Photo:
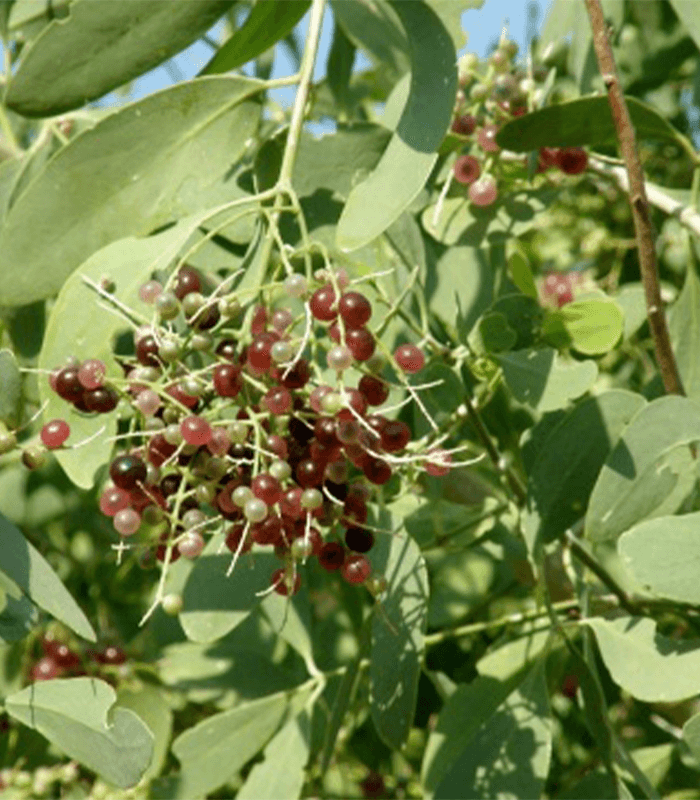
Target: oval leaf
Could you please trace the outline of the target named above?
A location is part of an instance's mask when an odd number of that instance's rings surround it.
[[[255,131],[261,107],[249,97],[260,89],[262,83],[241,77],[211,76],[179,84],[127,106],[105,118],[65,146],[15,202],[0,232],[0,270],[14,275],[0,287],[0,306],[27,303],[54,294],[73,270],[100,247],[124,236],[145,234],[175,219],[244,195],[227,174],[245,150],[247,140]]]
[[[131,0],[127,3],[105,3],[100,0],[75,0],[71,4],[69,17],[51,22],[23,53],[22,61],[10,81],[5,98],[6,105],[24,116],[52,116],[83,105],[150,70],[185,48],[205,33],[232,4],[232,0],[199,0],[195,5],[188,0],[171,0],[167,4],[157,0]],[[60,71],[55,69],[56,63],[61,65]]]
[[[10,428],[17,427],[19,420],[21,397],[21,377],[14,354],[9,349],[0,350],[0,421]]]
[[[700,281],[691,261],[688,266],[683,287],[669,313],[669,330],[672,345],[686,394],[691,398],[700,399]]]
[[[120,788],[127,788],[139,782],[151,759],[153,744],[153,735],[139,717],[130,710],[114,706],[116,699],[115,692],[109,684],[94,678],[80,677],[71,679],[36,682],[6,699],[5,706],[10,715],[24,724],[36,730],[72,758],[96,772],[108,782]]]
[[[646,702],[662,702],[675,703],[700,693],[700,640],[676,640],[657,634],[655,622],[649,618],[631,617],[621,617],[614,620],[599,618],[588,619],[585,623],[593,629],[603,659],[614,681],[638,700]]]
[[[0,513],[0,539],[2,543],[2,551],[0,555],[0,570],[7,576],[37,605],[68,626],[80,636],[93,642],[96,642],[96,634],[87,618],[46,560],[25,538],[17,527],[16,527]]]
[[[351,192],[339,222],[336,237],[338,247],[345,251],[354,250],[368,243],[385,231],[411,203],[423,187],[437,158],[437,151],[450,121],[457,84],[455,49],[450,37],[435,13],[422,2],[394,2],[392,6],[400,18],[410,43],[412,71],[409,96],[397,128],[381,160],[371,175]]]
[[[616,141],[616,133],[607,96],[590,96],[563,103],[552,105],[517,118],[505,124],[499,131],[496,138],[502,148],[516,152],[524,152],[546,147],[592,146]],[[637,136],[641,139],[671,141],[679,144],[683,139],[682,135],[652,107],[632,97],[625,97]]]
[[[612,299],[585,299],[569,303],[547,315],[542,323],[542,335],[552,345],[559,348],[570,347],[584,355],[602,355],[610,351],[622,336],[624,323],[622,308]]]
[[[547,348],[515,351],[499,355],[495,357],[502,368],[505,381],[516,399],[542,412],[555,410],[563,407],[589,389],[597,377],[598,372],[597,365],[591,361],[563,363],[554,349]]]
[[[683,515],[661,517],[643,522],[623,534],[618,541],[618,550],[623,562],[637,581],[651,592],[677,601],[700,605],[700,583],[698,579],[698,565],[700,561],[700,512]]]
[[[687,447],[689,443],[700,440],[700,406],[690,399],[670,396],[660,398],[646,405],[631,421],[601,470],[591,496],[586,518],[585,535],[589,540],[597,542],[616,539],[620,534],[642,520],[674,512],[695,483],[692,457]]]
[[[390,747],[398,749],[406,742],[414,717],[424,644],[429,592],[427,569],[419,548],[411,538],[402,533],[381,537],[370,554],[373,569],[386,577],[389,585],[373,618],[370,663],[370,695],[372,719],[379,734]]]
[[[255,4],[244,23],[222,46],[200,73],[202,75],[223,73],[233,70],[254,59],[278,41],[290,33],[309,8],[310,0],[268,0]]]

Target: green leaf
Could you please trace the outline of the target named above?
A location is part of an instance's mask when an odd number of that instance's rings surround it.
[[[683,726],[682,733],[683,740],[688,746],[695,758],[700,762],[700,713],[696,713],[686,721]]]
[[[542,621],[537,621],[511,641],[495,646],[479,659],[476,666],[480,675],[504,681],[509,681],[531,666],[552,640],[552,631],[550,627],[542,628]]]
[[[162,690],[149,684],[143,684],[133,688],[119,687],[117,694],[117,703],[120,708],[131,709],[148,727],[154,738],[152,755],[150,763],[142,777],[147,780],[159,775],[165,763],[169,749],[173,723],[173,714],[165,694]]]
[[[39,621],[39,616],[36,608],[23,594],[16,598],[10,594],[0,589],[0,644],[20,640],[29,634],[37,625]],[[2,576],[0,572],[0,584],[2,581]]]
[[[579,396],[589,389],[596,379],[598,372],[595,362],[589,361],[564,363],[554,349],[544,348],[515,351],[495,356],[503,371],[504,379],[516,399],[541,412],[551,411],[564,407],[573,399]]]
[[[364,50],[373,60],[389,70],[390,76],[394,79],[408,71],[410,67],[409,46],[405,33],[394,9],[387,3],[376,0],[332,0],[333,15],[349,39],[355,46]]]
[[[175,739],[172,750],[182,766],[177,797],[200,797],[218,788],[235,776],[242,766],[264,747],[275,733],[281,722],[290,702],[290,692],[281,692],[247,703],[243,703],[232,709],[211,716],[190,728]]]
[[[22,54],[22,59],[7,88],[5,104],[24,116],[51,116],[82,106],[150,70],[185,48],[205,33],[232,4],[231,0],[199,0],[195,6],[188,0],[171,0],[166,5],[158,0],[131,0],[127,3],[105,3],[98,0],[73,0],[68,18],[51,21]],[[61,64],[61,69],[56,71],[55,64]]]
[[[624,317],[624,327],[623,338],[626,340],[633,336],[642,326],[647,321],[647,315],[645,298],[643,285],[639,282],[635,282],[625,284],[621,287],[614,299],[622,309]],[[678,357],[678,351],[676,346],[674,346],[674,351]]]
[[[351,192],[339,221],[336,238],[338,247],[345,251],[354,250],[370,242],[388,228],[412,202],[423,187],[437,158],[437,151],[450,121],[457,85],[456,56],[453,44],[438,17],[422,2],[393,2],[392,7],[400,18],[408,38],[411,52],[411,86],[408,99],[397,128],[381,160],[371,175]]]
[[[386,577],[389,586],[381,598],[381,610],[375,610],[372,626],[370,662],[370,697],[372,718],[378,733],[388,746],[398,750],[406,741],[414,718],[424,645],[424,634],[427,617],[429,588],[426,565],[418,547],[404,532],[380,537],[369,555],[373,571]],[[381,522],[386,527],[387,519]]]
[[[700,48],[700,20],[695,12],[693,5],[686,0],[669,0],[672,7],[679,19],[681,23],[687,30],[695,43],[696,47]]]
[[[589,96],[551,106],[526,114],[507,123],[499,130],[496,139],[501,148],[516,152],[524,152],[546,147],[594,146],[616,141],[615,129],[607,96]],[[674,142],[678,144],[682,138],[681,134],[652,107],[633,97],[625,97],[636,133],[638,138]]]
[[[517,250],[512,253],[508,259],[508,270],[512,281],[522,293],[538,301],[538,293],[533,274],[527,256],[522,252]]]
[[[309,721],[306,713],[293,718],[270,740],[263,752],[264,760],[253,767],[236,796],[236,800],[278,800],[283,797],[287,800],[295,800],[300,796],[305,780],[305,770],[309,755]]]
[[[687,269],[684,285],[669,313],[669,331],[672,345],[686,394],[691,398],[700,399],[700,281],[691,262]]]
[[[127,235],[140,235],[193,212],[244,196],[229,173],[243,153],[258,123],[260,105],[249,97],[260,90],[262,83],[239,77],[214,76],[181,83],[117,110],[80,135],[61,150],[16,201],[0,231],[0,269],[15,276],[0,287],[0,305],[24,304],[54,294],[73,270],[100,247]]]
[[[356,55],[356,48],[336,19],[334,23],[333,37],[326,64],[327,82],[336,103],[341,109],[348,109],[351,104],[352,93],[350,87],[350,82]]]
[[[700,540],[698,536],[700,521],[700,512],[676,516],[667,516],[645,521],[625,532],[618,540],[618,551],[625,566],[639,583],[654,594],[682,602],[700,605],[700,584],[697,573],[697,565],[700,560]]]
[[[94,678],[80,677],[71,679],[37,682],[5,699],[5,706],[9,714],[22,723],[38,731],[67,755],[97,773],[109,783],[122,789],[137,784],[150,762],[153,746],[153,735],[139,717],[131,711],[115,705],[116,695],[111,686],[103,681]]]
[[[658,702],[675,703],[700,693],[700,640],[676,640],[657,634],[654,619],[624,616],[613,620],[592,618],[585,621],[594,631],[602,658],[614,682],[637,699],[646,702]]]
[[[445,198],[442,203],[438,200],[427,206],[422,213],[421,220],[426,231],[438,241],[447,245],[461,245],[480,246],[485,239],[488,244],[504,243],[525,233],[534,225],[536,216],[546,208],[547,202],[552,193],[548,190],[520,190],[506,194],[490,206],[481,207],[471,204],[466,197],[461,195]]]
[[[643,396],[620,390],[613,390],[585,400],[568,413],[540,445],[537,457],[529,472],[528,489],[528,508],[523,522],[525,536],[532,552],[536,541],[552,542],[585,513],[589,498],[602,467],[625,427],[646,403]]]
[[[92,642],[96,642],[96,635],[90,623],[82,611],[46,560],[24,537],[18,529],[0,513],[0,535],[3,545],[0,557],[0,571],[8,577],[37,605],[65,624],[80,636]]]
[[[429,572],[431,592],[429,607],[428,624],[432,629],[447,627],[458,623],[482,605],[484,598],[493,584],[496,573],[496,565],[492,556],[482,548],[471,547],[461,550],[455,550],[439,548],[426,553],[425,557]]]
[[[591,495],[586,517],[585,534],[590,541],[597,542],[614,540],[623,532],[642,520],[675,512],[695,484],[694,461],[687,445],[700,439],[700,406],[690,399],[670,396],[657,399],[642,408],[631,421],[603,466]]]
[[[273,555],[265,553],[245,554],[241,556],[232,574],[227,577],[226,573],[232,561],[232,554],[216,555],[221,542],[213,539],[195,563],[185,585],[183,594],[184,608],[179,620],[189,640],[196,642],[211,642],[221,638],[243,622],[260,601],[255,594],[269,586],[270,576],[278,564]]]
[[[291,600],[274,593],[267,595],[260,605],[261,610],[274,630],[280,634],[278,635],[299,653],[307,665],[310,674],[314,674],[315,670],[313,654],[313,644],[311,636],[311,607],[308,588],[304,573],[302,571],[302,587]]]
[[[39,368],[47,372],[65,363],[68,356],[100,359],[107,365],[107,379],[121,379],[124,374],[113,358],[113,341],[118,332],[132,328],[126,320],[102,307],[103,300],[84,282],[85,277],[97,285],[104,275],[110,276],[116,283],[115,298],[136,312],[147,312],[147,308],[138,297],[138,288],[156,270],[166,270],[201,222],[213,212],[202,212],[157,235],[142,239],[129,238],[112,243],[93,255],[67,279],[54,304],[47,325],[43,348],[39,356]],[[71,427],[70,444],[90,440],[77,449],[63,449],[55,452],[56,458],[73,483],[82,488],[90,488],[94,485],[96,471],[109,460],[113,445],[109,440],[110,434],[116,432],[116,413],[93,415],[82,414],[71,408],[49,388],[48,380],[39,380],[40,397],[45,406],[45,419],[65,418]],[[104,435],[96,435],[101,428],[106,428]]]
[[[305,14],[310,5],[310,0],[266,0],[255,4],[244,23],[221,47],[216,54],[201,71],[200,75],[223,73],[236,69],[257,57],[290,33]]]
[[[442,708],[434,731],[430,734],[423,761],[422,776],[427,798],[501,798],[540,797],[550,765],[552,734],[547,690],[543,665],[537,664],[518,685],[512,681],[502,682],[490,677],[480,677],[468,685],[458,687]]]
[[[515,345],[517,338],[516,332],[509,326],[506,317],[498,312],[487,312],[478,321],[468,338],[469,346],[476,354],[481,355],[508,351]]]
[[[603,355],[613,348],[622,335],[624,319],[622,309],[613,299],[595,299],[577,300],[547,314],[542,325],[542,335],[552,345],[559,348],[569,347],[585,355]]]
[[[9,428],[15,428],[19,423],[19,419],[22,395],[22,386],[21,377],[14,354],[8,349],[2,349],[0,353],[0,423],[4,423]]]
[[[5,0],[0,6],[0,34],[3,38],[6,37],[8,28],[7,27],[10,13],[14,0]]]
[[[421,370],[420,376],[420,383],[432,383],[440,381],[438,385],[420,391],[419,395],[425,409],[433,420],[438,426],[446,424],[451,415],[461,403],[463,398],[464,388],[459,378],[453,369],[444,364],[434,363]],[[414,404],[413,414],[414,418],[412,429],[415,437],[419,438],[433,430],[423,411],[418,406]]]

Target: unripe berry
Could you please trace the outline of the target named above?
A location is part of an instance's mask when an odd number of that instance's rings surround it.
[[[495,179],[489,175],[484,175],[469,186],[468,195],[469,199],[474,205],[482,207],[490,205],[494,203],[498,196],[498,192]]]
[[[161,601],[161,605],[164,612],[170,616],[177,616],[183,610],[183,599],[180,594],[170,593],[164,596]]]

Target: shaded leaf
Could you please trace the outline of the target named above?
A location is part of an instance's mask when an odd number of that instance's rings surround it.
[[[20,372],[14,354],[8,349],[0,350],[0,423],[4,423],[9,428],[15,428],[19,423],[19,419],[22,395],[22,385]]]
[[[595,299],[576,300],[547,314],[542,325],[542,335],[552,345],[559,348],[570,347],[583,355],[603,355],[613,348],[622,335],[624,319],[622,309],[613,299]]]
[[[505,381],[516,399],[541,412],[549,411],[564,407],[573,399],[579,396],[589,389],[597,377],[598,371],[596,364],[591,361],[565,363],[554,350],[547,348],[515,351],[495,356],[502,368]]]
[[[481,355],[508,351],[515,345],[517,338],[515,331],[509,326],[506,317],[498,312],[487,312],[478,321],[468,338],[469,346],[476,354]]]
[[[687,445],[700,439],[700,406],[690,399],[679,397],[663,397],[653,401],[640,410],[629,424],[603,466],[591,495],[586,517],[585,534],[589,540],[596,542],[616,539],[620,534],[642,520],[674,512],[694,485],[693,460]]]
[[[68,18],[50,22],[22,54],[22,59],[9,84],[5,98],[6,105],[24,116],[52,116],[83,105],[150,70],[185,48],[205,33],[232,4],[231,0],[199,0],[196,5],[186,0],[171,0],[166,4],[156,0],[131,0],[127,3],[105,3],[98,0],[73,0]],[[55,68],[56,64],[62,65],[58,72]]]
[[[81,677],[37,682],[5,699],[5,707],[11,716],[40,733],[69,756],[100,775],[109,783],[121,788],[126,788],[137,784],[150,762],[153,746],[153,735],[139,717],[130,710],[115,706],[116,694],[109,684],[94,678]]]
[[[147,726],[153,735],[153,744],[152,757],[143,777],[149,779],[159,775],[165,763],[169,748],[173,723],[173,714],[164,692],[155,686],[148,684],[143,684],[134,688],[119,687],[117,694],[117,703],[120,708],[131,709]]]
[[[589,498],[602,467],[625,427],[646,403],[641,395],[619,390],[613,390],[585,400],[568,413],[540,444],[537,457],[529,471],[528,488],[528,508],[524,520],[524,533],[532,552],[536,542],[551,542],[559,536],[585,513]]]
[[[693,5],[686,0],[669,0],[670,4],[681,22],[688,31],[698,49],[700,49],[700,20]]]
[[[700,693],[700,640],[674,640],[657,633],[654,619],[624,616],[613,620],[592,617],[584,622],[593,629],[604,662],[613,680],[636,699],[646,702],[679,702]]]
[[[411,55],[411,85],[407,102],[396,130],[381,160],[371,175],[351,192],[338,224],[336,239],[338,247],[345,251],[354,250],[370,242],[388,228],[412,202],[423,187],[437,158],[437,151],[450,121],[457,83],[455,50],[451,40],[437,16],[422,2],[393,2],[392,7],[399,17],[408,38]],[[338,3],[340,9],[346,3]]]
[[[352,95],[350,87],[350,81],[356,54],[356,48],[336,19],[334,23],[333,37],[326,64],[326,72],[328,85],[335,101],[340,108],[346,109],[350,107]]]
[[[420,383],[426,383],[441,382],[437,385],[426,389],[420,390],[419,395],[425,409],[437,426],[444,425],[450,416],[460,404],[463,398],[464,388],[459,378],[453,369],[444,364],[432,363],[420,371]],[[419,438],[433,430],[424,413],[415,403],[413,413],[414,419],[412,427],[414,436]]]
[[[538,301],[538,293],[533,274],[528,259],[524,253],[516,249],[508,259],[508,267],[510,278],[522,293]]]
[[[616,134],[607,96],[590,96],[567,102],[552,105],[511,120],[500,129],[496,137],[498,143],[502,148],[516,152],[524,152],[545,147],[564,147],[602,144],[616,141]],[[638,138],[675,142],[679,143],[682,135],[652,107],[633,97],[625,97],[626,101]]]
[[[398,749],[405,743],[413,723],[423,651],[428,605],[428,580],[426,566],[419,549],[411,538],[400,532],[389,536],[382,536],[376,543],[369,555],[374,571],[387,577],[388,589],[382,596],[382,613],[375,611],[372,627],[370,659],[370,691],[371,715],[378,733],[390,747]]]
[[[92,642],[96,641],[96,635],[87,618],[46,560],[25,538],[17,527],[0,514],[0,535],[3,545],[0,555],[0,571],[8,577],[37,605],[65,624],[80,636]]]
[[[302,18],[311,4],[309,0],[265,0],[254,5],[244,23],[220,48],[216,54],[201,71],[200,75],[216,74],[231,71],[256,58],[281,39],[285,38]]]
[[[21,595],[16,598],[0,589],[0,643],[6,643],[20,640],[29,634],[38,624],[39,616],[36,608],[25,596]],[[0,582],[2,579],[2,574],[0,574]]]
[[[696,713],[686,721],[683,727],[683,740],[688,746],[695,758],[700,762],[700,713]]]
[[[27,303],[54,294],[73,270],[97,249],[121,237],[146,234],[172,220],[244,195],[229,173],[244,152],[248,138],[255,132],[261,106],[249,98],[261,88],[260,82],[238,77],[213,76],[178,84],[131,104],[106,117],[65,146],[15,202],[0,232],[0,268],[16,277],[0,286],[0,304],[11,305]]]
[[[669,331],[672,345],[685,392],[691,398],[700,399],[700,281],[691,262],[687,267],[684,285],[669,313]]]
[[[700,605],[700,584],[698,580],[698,564],[700,560],[700,512],[675,516],[666,516],[642,522],[621,535],[618,541],[618,551],[625,566],[639,583],[654,594],[682,602]]]

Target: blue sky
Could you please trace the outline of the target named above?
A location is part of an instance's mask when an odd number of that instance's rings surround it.
[[[468,45],[463,49],[475,52],[480,56],[486,55],[500,36],[503,26],[507,26],[509,36],[519,44],[521,54],[527,52],[527,44],[532,33],[540,28],[552,0],[485,0],[482,8],[465,11],[462,17],[462,25],[468,38]],[[211,57],[213,51],[204,42],[198,41],[174,59],[175,69],[185,78],[193,78]],[[137,80],[128,99],[135,99],[151,93],[174,82],[173,72],[161,66]],[[333,26],[331,13],[327,12],[325,16],[314,78],[318,80],[324,76],[327,54],[330,47]],[[294,70],[284,47],[277,47],[272,77],[281,77],[289,74]],[[285,106],[290,105],[294,97],[294,87],[275,90],[272,95],[276,101]],[[125,100],[124,96],[109,95],[100,102],[105,105],[122,104]],[[308,13],[298,25],[297,30],[300,40],[304,40],[308,24]],[[360,53],[354,67],[359,70],[370,63]]]

